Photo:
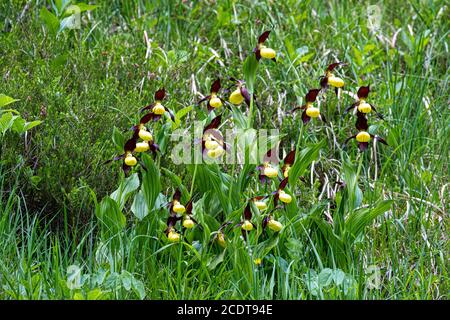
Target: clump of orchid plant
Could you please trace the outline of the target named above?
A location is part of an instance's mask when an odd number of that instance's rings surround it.
[[[383,117],[376,109],[373,105],[374,104],[369,103],[366,101],[368,97],[370,90],[370,86],[362,86],[358,89],[357,94],[357,101],[356,101],[349,107],[345,110],[345,113],[348,113],[349,111],[356,110],[357,113],[367,114],[371,112],[373,110],[377,116],[381,119],[383,119]]]
[[[221,115],[220,115],[211,120],[210,124],[205,127],[203,131],[202,142],[202,154],[206,154],[209,158],[215,159],[221,157],[225,153],[226,149],[226,144],[223,137],[222,133],[218,129],[221,122]]]
[[[345,147],[351,139],[355,139],[358,143],[358,147],[361,152],[367,150],[370,140],[373,139],[387,145],[387,142],[382,138],[376,135],[370,134],[368,131],[368,124],[367,119],[365,115],[360,112],[357,117],[356,125],[355,126],[359,132],[347,138],[344,143]]]
[[[151,112],[147,114],[148,118],[147,122],[151,120],[156,121],[157,121],[167,112],[172,120],[173,121],[175,121],[175,118],[173,112],[169,109],[162,105],[162,100],[166,97],[166,93],[164,88],[161,89],[155,92],[154,97],[154,102],[147,106],[141,109],[141,112],[151,110]]]

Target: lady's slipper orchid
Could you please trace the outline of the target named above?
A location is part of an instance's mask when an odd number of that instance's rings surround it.
[[[272,193],[274,196],[274,206],[276,207],[278,204],[278,200],[279,200],[284,203],[289,204],[292,200],[292,196],[287,193],[284,190],[288,182],[288,178],[286,178],[281,181],[279,186],[277,190]]]
[[[244,85],[244,81],[232,79],[233,80],[237,82],[237,85],[235,90],[231,92],[229,99],[229,102],[234,105],[239,105],[243,102],[245,101],[245,102],[249,107],[250,105],[251,98],[247,89]]]
[[[267,197],[265,196],[257,196],[251,199],[259,211],[262,211],[267,209],[267,203],[264,201],[263,200]]]
[[[263,160],[263,164],[257,167],[256,169],[260,171],[259,175],[259,179],[262,184],[270,183],[270,179],[274,179],[274,178],[278,177],[279,171],[277,166],[275,165],[279,163],[278,157],[275,159],[273,159],[273,156],[277,154],[278,148],[274,147],[275,148],[271,149],[264,155]]]
[[[370,90],[370,86],[361,86],[358,90],[357,94],[358,100],[345,110],[345,114],[346,113],[352,110],[357,110],[357,113],[367,114],[371,112],[373,110],[377,116],[381,119],[383,119],[383,117],[376,109],[373,105],[367,102],[366,101],[368,97]]]
[[[357,113],[357,118],[356,127],[359,132],[357,134],[353,135],[345,140],[344,144],[344,148],[346,146],[349,140],[354,139],[357,141],[359,150],[362,152],[366,150],[367,150],[369,143],[372,138],[375,140],[380,142],[386,145],[388,145],[386,141],[382,138],[376,135],[373,135],[367,132],[368,128],[368,125],[366,116],[362,113]]]
[[[304,124],[308,123],[311,119],[312,118],[318,118],[324,122],[326,123],[325,117],[321,114],[319,108],[313,106],[314,101],[315,102],[318,95],[320,91],[320,89],[312,89],[308,91],[308,92],[305,96],[305,105],[293,109],[292,112],[294,112],[298,110],[304,110],[302,114],[302,120]]]
[[[272,230],[272,231],[277,232],[281,231],[283,227],[283,224],[276,220],[269,214],[263,219],[262,226],[263,230],[267,227]]]
[[[283,161],[282,171],[283,173],[284,178],[288,178],[290,170],[295,161],[295,154],[296,150],[292,150],[286,155]]]
[[[122,168],[126,175],[130,171],[131,167],[132,167],[136,166],[138,162],[136,158],[133,154],[135,151],[137,144],[138,135],[135,133],[132,138],[131,138],[125,142],[124,147],[124,153],[118,156],[117,156],[111,160],[106,161],[105,164],[109,163],[113,161],[123,160],[123,163]]]
[[[221,115],[220,115],[212,119],[210,124],[204,128],[203,132],[202,143],[202,153],[213,159],[219,158],[225,153],[226,149],[226,144],[223,137],[221,133],[217,128],[218,128],[221,122]]]
[[[245,208],[243,212],[243,221],[242,221],[237,225],[241,227],[242,234],[245,240],[246,236],[246,233],[256,228],[256,225],[251,222],[252,216],[251,208],[250,207],[250,203],[248,203]]]
[[[210,94],[199,101],[198,104],[200,104],[205,101],[208,101],[207,108],[209,113],[210,112],[216,108],[220,108],[223,104],[222,100],[218,95],[218,93],[221,88],[221,84],[220,79],[216,79],[211,86],[210,90]]]
[[[255,47],[253,51],[255,54],[258,61],[262,58],[266,59],[270,59],[274,61],[276,61],[276,51],[271,48],[266,47],[264,44],[268,37],[271,31],[266,31],[260,35],[258,39],[258,43],[256,47]]]
[[[330,86],[334,87],[336,95],[338,94],[338,88],[342,88],[343,87],[345,83],[344,82],[341,78],[337,77],[332,73],[335,68],[339,66],[343,66],[347,64],[340,62],[335,62],[337,63],[330,64],[325,71],[325,75],[321,77],[320,82],[322,89],[327,89],[329,85]]]
[[[164,88],[161,89],[155,92],[154,98],[155,102],[141,109],[141,113],[143,111],[151,110],[152,111],[148,114],[149,116],[149,120],[157,121],[161,118],[163,114],[168,113],[173,122],[175,122],[175,118],[174,114],[171,110],[167,108],[162,105],[162,101],[165,97],[166,93]]]

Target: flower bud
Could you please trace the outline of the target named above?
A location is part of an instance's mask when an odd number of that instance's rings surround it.
[[[319,117],[320,113],[320,110],[318,108],[314,107],[310,107],[306,109],[306,114],[308,117],[315,118]]]
[[[130,166],[135,166],[137,163],[137,159],[133,156],[130,154],[129,154],[125,157],[124,161],[126,165],[132,167]]]
[[[262,259],[261,258],[258,258],[254,259],[255,266],[256,265],[258,266],[262,264]]]
[[[246,220],[245,220],[242,225],[241,228],[244,230],[249,231],[253,230],[253,225],[250,221]]]
[[[358,111],[360,111],[362,113],[367,113],[371,112],[372,108],[370,104],[365,102],[361,102],[358,106]]]
[[[278,221],[272,219],[271,218],[267,224],[267,225],[270,229],[276,232],[279,232],[283,227],[283,225]]]
[[[140,129],[138,134],[141,139],[145,141],[152,141],[153,139],[152,135],[149,131],[142,129]]]
[[[149,145],[147,141],[142,141],[144,142],[140,142],[136,144],[136,147],[134,151],[137,152],[145,152],[149,150]]]
[[[161,103],[157,102],[154,107],[153,106],[152,112],[157,115],[162,115],[166,111],[164,107]]]
[[[187,219],[183,220],[183,226],[187,229],[191,229],[193,228],[195,224],[193,220],[189,218],[185,218]]]
[[[254,202],[256,207],[260,210],[264,210],[267,209],[267,205],[266,202],[262,201],[256,201]]]
[[[260,54],[262,58],[271,59],[272,59],[276,57],[276,53],[273,49],[265,47],[262,47],[260,50]]]
[[[172,242],[179,242],[180,240],[180,234],[175,231],[171,230],[168,234],[167,236],[169,241]]]
[[[370,140],[370,134],[364,131],[362,131],[357,134],[356,139],[357,141],[362,143],[369,142]]]
[[[288,194],[282,190],[280,190],[279,193],[279,200],[284,203],[290,203],[292,201],[292,197]]]
[[[274,178],[278,176],[278,170],[275,168],[269,165],[267,165],[264,169],[264,175],[270,178]]]
[[[232,92],[229,98],[229,102],[235,105],[237,105],[241,104],[244,100],[244,98],[241,93],[241,91],[239,88]]]
[[[216,238],[219,245],[224,248],[227,246],[227,242],[226,241],[223,233],[219,231],[217,234],[217,238]]]
[[[328,77],[328,84],[334,87],[340,88],[344,86],[344,81],[340,78],[332,75]]]
[[[177,200],[174,200],[174,202],[172,210],[177,213],[181,214],[185,212],[186,210],[184,206],[180,204]]]

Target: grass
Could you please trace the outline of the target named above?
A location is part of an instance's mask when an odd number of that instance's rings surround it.
[[[448,69],[449,8],[445,1],[379,1],[374,9],[359,1],[122,1],[96,2],[100,7],[82,14],[81,28],[52,35],[40,17],[42,6],[52,10],[48,1],[5,1],[0,4],[0,68],[3,81],[0,92],[21,100],[13,105],[27,120],[40,119],[44,122],[24,135],[7,134],[1,141],[0,187],[0,299],[268,299],[448,299],[448,269]],[[216,78],[244,78],[242,63],[261,31],[272,29],[268,44],[279,52],[278,63],[261,62],[254,87],[261,107],[254,106],[253,128],[278,128],[283,135],[282,149],[287,152],[298,140],[300,151],[324,143],[302,173],[302,179],[292,191],[295,202],[276,215],[286,227],[280,235],[250,236],[247,243],[238,237],[239,230],[230,232],[226,251],[210,243],[210,232],[216,231],[224,216],[238,222],[246,199],[262,189],[253,179],[241,194],[237,191],[246,174],[233,178],[245,168],[231,166],[211,167],[212,173],[201,167],[175,166],[169,157],[158,157],[154,172],[161,172],[161,197],[168,202],[178,182],[161,167],[173,173],[195,199],[195,215],[204,228],[198,228],[182,244],[168,244],[163,233],[168,212],[159,209],[141,220],[131,213],[131,198],[120,211],[126,218],[126,225],[113,232],[94,213],[104,204],[101,200],[124,182],[118,165],[102,165],[119,151],[111,138],[115,127],[122,133],[138,119],[137,110],[151,102],[155,91],[163,85],[169,94],[167,106],[175,111],[195,104]],[[341,114],[354,99],[344,92],[338,100],[330,89],[320,106],[331,125],[315,122],[299,130],[301,119],[287,112],[301,103],[308,89],[318,86],[318,79],[328,64],[342,60],[349,64],[336,72],[346,81],[345,90],[355,92],[360,85],[372,84],[370,99],[385,117],[385,122],[370,117],[371,130],[387,139],[389,148],[378,144],[377,149],[359,154],[353,141],[343,151],[342,142],[354,132],[354,118]],[[366,216],[384,200],[392,200],[389,209],[379,215],[354,238],[345,221],[351,215],[367,208]],[[194,109],[181,121],[181,128],[191,128],[192,121],[207,118],[204,107]],[[379,28],[371,28],[366,12],[379,9],[381,17]],[[338,191],[335,183],[347,177],[347,191]],[[359,188],[363,193],[363,203],[353,202]],[[380,275],[377,289],[370,286],[375,273]],[[264,263],[259,267],[254,262],[260,253]],[[353,178],[358,188],[348,187]]]

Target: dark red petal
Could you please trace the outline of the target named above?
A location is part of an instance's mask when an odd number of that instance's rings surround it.
[[[356,135],[353,135],[349,137],[344,141],[343,146],[344,148],[347,144],[349,140],[350,141],[352,139],[356,138]]]
[[[212,97],[209,95],[205,97],[201,99],[201,100],[197,102],[198,105],[205,101],[210,99]]]
[[[262,185],[270,184],[271,182],[271,181],[268,177],[263,174],[259,174],[259,180]]]
[[[309,90],[305,97],[305,101],[311,103],[315,101],[320,91],[320,89],[313,89]]]
[[[279,190],[283,190],[286,186],[288,182],[288,178],[283,179],[280,183],[279,188]]]
[[[240,90],[241,94],[244,98],[245,101],[248,106],[250,106],[250,102],[251,98],[249,93],[247,89],[245,87],[241,87]]]
[[[365,151],[366,149],[367,151],[368,146],[368,142],[358,142],[358,147],[361,152]]]
[[[277,191],[274,196],[273,203],[274,203],[274,207],[276,207],[278,204],[279,194]]]
[[[321,76],[320,82],[320,86],[324,89],[328,87],[328,77],[324,76],[322,78]]]
[[[166,110],[169,114],[170,117],[173,122],[175,122],[175,116],[173,112],[169,109],[166,108]]]
[[[342,62],[339,62],[331,64],[327,67],[326,71],[329,71],[330,72],[334,70],[337,66],[341,65],[345,65],[346,64]]]
[[[177,188],[173,196],[173,199],[176,200],[180,202],[181,197],[181,193],[179,189]]]
[[[134,136],[126,142],[124,146],[124,151],[127,152],[127,151],[132,152],[136,147],[136,145],[137,137]]]
[[[339,90],[339,88],[335,87],[334,90],[336,96],[338,96]]]
[[[303,124],[307,124],[311,119],[306,113],[306,109],[304,112],[303,110],[302,116]]]
[[[158,145],[159,144],[153,143],[151,144],[150,145],[150,150],[155,153],[160,151],[160,149]]]
[[[266,31],[259,36],[258,41],[259,44],[264,43],[267,39],[271,31],[269,30],[267,31]]]
[[[363,98],[363,99],[367,98],[370,91],[370,86],[361,86],[358,90],[357,95],[359,99]]]
[[[152,109],[153,108],[155,104],[153,103],[141,109],[140,112],[141,112]]]
[[[153,117],[153,121],[155,122],[161,119],[161,115],[158,115],[154,114]]]
[[[218,80],[215,80],[211,86],[210,91],[212,93],[216,93],[220,90],[221,86],[220,79],[216,79]]]
[[[166,92],[165,94],[165,89],[163,88],[155,92],[154,99],[158,101],[160,101],[164,99]]]
[[[215,129],[220,125],[221,121],[221,115],[219,115],[212,119],[209,125],[205,127],[204,131],[202,132],[206,132],[206,131],[211,129]]]
[[[357,107],[359,103],[360,102],[356,102],[354,103],[344,111],[344,114],[346,114],[351,110]]]
[[[140,119],[140,124],[145,124],[147,123],[154,118],[155,114],[153,113],[149,113],[147,114]]]
[[[358,130],[362,131],[366,131],[368,128],[368,122],[366,116],[362,113],[358,111],[357,114],[357,120],[355,125]]]
[[[122,166],[122,168],[125,174],[128,174],[131,168],[130,166],[129,168],[129,166],[125,164],[125,161]]]
[[[193,199],[190,199],[186,206],[186,212],[187,214],[191,214],[192,213],[193,203]]]
[[[258,62],[261,58],[260,50],[258,47],[255,51],[255,55]]]
[[[375,135],[376,136],[371,135],[373,138],[374,136],[374,139],[386,145],[388,145],[388,144],[384,139],[379,136]]]
[[[381,120],[384,120],[384,116],[383,118],[382,114],[380,114],[372,104],[369,104],[376,114]]]
[[[296,150],[293,150],[289,152],[284,159],[284,163],[285,165],[287,164],[292,165],[295,161],[295,154]]]
[[[251,220],[252,216],[251,208],[250,207],[250,203],[248,203],[245,208],[243,213],[245,221],[246,220]]]
[[[324,115],[322,114],[320,114],[319,117],[326,125],[327,123],[327,121]]]
[[[263,220],[262,223],[262,227],[263,231],[265,229],[267,225],[270,220],[270,216],[266,216]]]
[[[264,164],[266,162],[270,162],[276,164],[278,164],[280,159],[279,158],[279,150],[278,145],[275,145],[272,149],[268,150],[266,154],[264,155],[263,160]]]

